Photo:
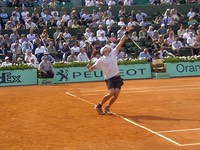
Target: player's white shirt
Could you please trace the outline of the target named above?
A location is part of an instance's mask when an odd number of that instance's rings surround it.
[[[113,77],[117,75],[118,73],[119,75],[119,69],[117,63],[117,54],[116,49],[113,49],[108,56],[103,56],[96,61],[94,65],[95,66],[103,71],[104,77],[105,80]]]

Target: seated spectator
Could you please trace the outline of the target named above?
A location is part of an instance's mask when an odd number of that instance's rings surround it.
[[[124,1],[123,5],[126,6],[131,6],[132,4],[131,0],[124,0]]]
[[[95,33],[91,33],[90,38],[89,36],[88,42],[93,45],[97,44],[97,39],[95,35],[93,34]]]
[[[102,34],[102,32],[105,36],[106,34],[105,30],[104,30],[102,25],[99,25],[99,28],[96,32],[96,36],[98,40],[100,36],[101,38]]]
[[[74,45],[70,48],[71,50],[71,54],[74,54],[76,57],[80,52],[80,48],[76,42],[72,44]]]
[[[72,54],[67,57],[67,62],[71,62],[78,61],[77,57],[75,56],[77,55]]]
[[[108,16],[108,19],[106,21],[106,25],[111,27],[116,24],[114,20],[113,21],[112,16]]]
[[[17,58],[22,57],[23,57],[22,49],[21,48],[21,44],[17,43],[13,43],[13,45],[11,45],[12,58],[12,62],[16,63],[17,62]]]
[[[37,48],[35,50],[35,56],[36,56],[39,63],[42,61],[41,59],[44,54],[44,53],[46,50],[46,49],[43,45],[42,47],[40,42],[38,43],[37,44]]]
[[[190,8],[190,10],[187,14],[188,19],[190,17],[195,17],[196,15],[196,14],[193,10],[193,8]]]
[[[68,41],[70,41],[68,40],[72,37],[68,30],[68,28],[65,28],[65,30],[63,34],[65,40]]]
[[[139,32],[139,40],[144,40],[148,38],[147,31],[145,27],[141,27],[141,30]]]
[[[138,26],[145,27],[151,24],[150,22],[149,22],[145,19],[144,19],[138,24],[140,25]]]
[[[63,44],[63,48],[61,50],[61,54],[60,59],[64,61],[66,61],[67,58],[71,53],[70,47],[68,46],[67,42],[64,42]]]
[[[139,37],[138,37],[136,32],[132,32],[131,38],[135,41],[138,41],[139,39]]]
[[[187,42],[189,45],[190,46],[194,43],[196,38],[194,34],[191,32],[189,33],[189,37],[187,38]]]
[[[103,32],[100,37],[98,37],[99,44],[101,47],[105,46],[105,45],[108,40],[108,39]]]
[[[120,18],[126,18],[126,13],[127,15],[125,7],[123,6],[122,5],[118,13],[118,19],[117,17],[118,21]],[[121,3],[123,3],[122,0]],[[119,1],[119,3],[120,3],[120,2]]]
[[[181,42],[180,43],[179,38],[176,38],[174,42],[172,43],[172,47],[173,53],[178,55],[180,50],[183,46]]]
[[[36,34],[34,34],[34,30],[30,29],[30,31],[27,35],[28,40],[31,42],[33,42],[36,37]]]
[[[136,18],[138,22],[140,22],[146,18],[147,16],[148,15],[140,10],[139,9],[137,15],[136,13]]]
[[[80,52],[77,57],[78,61],[81,62],[89,62],[89,59],[87,53],[85,52],[85,48],[80,48]]]
[[[126,26],[124,19],[124,18],[121,17],[119,20],[119,22],[117,24],[121,27]]]
[[[107,26],[107,28],[105,32],[106,32],[105,36],[109,38],[110,36],[111,38],[111,33],[113,33],[113,31],[111,27],[109,26]]]
[[[126,26],[122,26],[117,32],[117,40],[120,40],[124,34],[126,30]]]
[[[161,45],[164,43],[165,39],[163,35],[159,35],[157,42],[160,46]]]
[[[108,0],[107,6],[108,5],[109,6],[116,5],[116,2],[113,0]]]
[[[170,34],[168,38],[166,39],[169,46],[170,44],[170,47],[175,40],[174,37],[174,34]]]
[[[174,25],[180,22],[180,18],[176,10],[177,9],[171,9],[170,14],[171,18],[172,22],[171,20],[171,25]]]
[[[38,63],[37,57],[33,54],[31,50],[30,50],[26,52],[25,55],[24,60],[26,63],[30,63],[32,61],[30,61],[32,57],[34,59],[34,63],[35,63],[39,64]]]
[[[54,76],[53,66],[52,66],[51,62],[48,61],[48,57],[46,55],[39,65],[39,71],[41,78],[53,78]]]
[[[147,31],[148,37],[152,38],[152,37],[154,33],[154,28],[151,26],[150,25]]]
[[[188,24],[189,25],[198,25],[199,23],[197,20],[192,17],[189,17]]]
[[[181,24],[179,29],[177,30],[177,34],[179,37],[185,33],[185,30],[182,24]]]
[[[5,59],[5,60],[1,65],[1,67],[12,66],[12,64],[9,59],[10,58],[6,56]]]
[[[35,58],[30,58],[30,62],[27,63],[27,65],[38,69],[38,65],[39,67],[38,63],[35,63]]]
[[[49,46],[47,48],[48,53],[53,57],[55,58],[57,56],[58,52],[56,49],[55,45],[54,47],[54,42],[52,40],[49,44]]]
[[[89,44],[87,41],[83,47],[84,48],[86,53],[87,53],[88,58],[91,59],[91,57],[94,46]]]
[[[128,58],[128,54],[126,52],[122,51],[120,51],[117,57],[118,60],[124,60]]]
[[[146,60],[150,62],[152,61],[152,57],[151,57],[150,53],[149,53],[147,48],[146,48],[141,52],[140,53],[138,58],[141,60]]]
[[[16,27],[15,26],[11,21],[10,21],[7,21],[6,25],[5,23],[5,30],[11,30]]]
[[[200,49],[200,36],[197,36],[194,43],[191,45],[193,50],[193,55],[199,55]]]
[[[0,48],[0,56],[1,58],[6,56],[7,54],[7,50],[6,50],[4,45],[1,45]]]
[[[40,16],[38,12],[37,8],[34,8],[34,10],[31,15],[31,18],[34,23],[37,23],[39,20]]]
[[[88,38],[89,40],[89,38],[93,32],[92,33],[90,28],[86,28],[84,33],[83,34],[87,40]]]
[[[48,61],[52,63],[55,61],[54,57],[51,56],[48,51],[46,51],[44,52],[44,56],[42,56],[41,60],[43,61],[47,56]]]
[[[24,54],[28,52],[28,51],[32,51],[32,48],[30,47],[28,42],[24,42],[24,44],[22,48],[22,53]]]
[[[116,35],[113,33],[111,33],[111,36],[109,38],[110,41],[114,43],[116,43],[118,41]]]
[[[166,50],[165,50],[163,46],[161,46],[159,51],[157,53],[159,58],[162,59],[163,59],[169,56],[174,57],[176,56],[174,55],[170,52]]]
[[[153,53],[157,53],[159,51],[160,47],[160,45],[156,42],[158,41],[154,40],[153,41],[151,45],[151,50]]]
[[[89,42],[89,40],[87,40],[85,36],[82,36],[80,41],[79,42],[79,46],[80,48],[83,47],[86,42]]]
[[[85,6],[91,7],[96,5],[95,4],[93,0],[87,0],[85,4]]]
[[[167,30],[168,29],[166,29],[164,24],[161,25],[161,26],[157,31],[159,35],[163,35],[166,34]]]

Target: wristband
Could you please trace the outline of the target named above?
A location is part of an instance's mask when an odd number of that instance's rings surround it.
[[[127,31],[126,30],[125,35],[128,35],[130,33]]]

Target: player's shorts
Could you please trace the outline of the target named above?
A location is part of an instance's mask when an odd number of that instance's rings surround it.
[[[115,76],[106,80],[105,81],[108,89],[116,88],[121,89],[121,87],[124,83],[123,82],[123,78],[122,80],[121,76]]]

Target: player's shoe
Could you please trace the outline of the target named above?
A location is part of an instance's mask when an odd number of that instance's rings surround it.
[[[105,114],[112,115],[112,113],[109,108],[109,106],[106,106],[104,109]]]
[[[97,105],[95,105],[94,108],[99,115],[105,115],[105,114],[102,109],[102,107],[100,107]]]

